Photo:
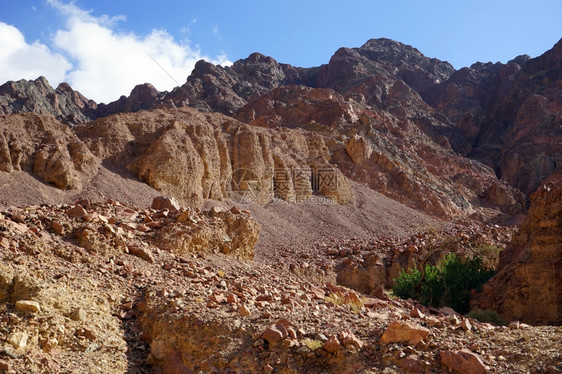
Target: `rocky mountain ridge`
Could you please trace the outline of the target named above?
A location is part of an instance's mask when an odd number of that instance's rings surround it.
[[[186,83],[170,92],[159,92],[149,84],[138,85],[130,95],[110,104],[95,104],[63,83],[54,91],[43,78],[33,81],[9,82],[0,87],[0,111],[4,113],[34,112],[41,114],[51,113],[65,124],[77,124],[116,113],[163,108],[190,106],[203,111],[216,111],[247,121],[264,124],[264,106],[274,105],[277,117],[268,119],[269,125],[292,127],[312,122],[355,125],[359,118],[347,110],[358,105],[391,117],[398,122],[412,123],[436,142],[448,142],[454,151],[483,162],[494,170],[497,176],[528,195],[536,189],[541,180],[560,166],[560,81],[560,65],[561,41],[545,54],[534,59],[521,56],[505,64],[478,63],[457,71],[448,63],[425,57],[415,48],[387,39],[372,39],[359,48],[341,48],[333,55],[328,64],[313,68],[299,68],[279,63],[272,58],[256,53],[227,67],[216,66],[204,61],[198,62]],[[285,115],[277,113],[281,105],[288,109],[300,102],[309,100],[302,88],[292,90],[294,86],[331,90],[333,94],[327,94],[322,112]],[[277,94],[275,90],[283,90],[284,99],[274,104],[265,97]]]

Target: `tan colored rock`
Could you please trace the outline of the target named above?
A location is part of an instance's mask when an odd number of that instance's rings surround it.
[[[485,374],[489,372],[488,370],[480,358],[474,353],[467,349],[463,349],[454,351],[450,350],[440,352],[440,359],[442,364],[450,369],[454,370],[460,374]]]
[[[345,145],[345,150],[352,160],[356,165],[360,165],[368,159],[369,159],[372,153],[372,149],[370,145],[367,140],[363,136],[355,135],[349,139]]]
[[[412,322],[404,321],[394,321],[387,327],[380,340],[380,344],[386,345],[392,343],[402,343],[415,346],[429,336],[430,330],[424,327],[418,325]]]
[[[12,333],[12,334],[8,336],[7,341],[9,343],[16,349],[21,349],[27,346],[28,339],[29,337],[27,333],[21,331],[17,331]]]
[[[472,329],[472,324],[470,322],[467,318],[464,318],[461,323],[461,328],[466,331],[471,331]]]
[[[188,108],[173,110],[122,114],[98,120],[90,126],[80,126],[75,130],[97,156],[105,160],[116,160],[125,165],[142,180],[164,194],[176,197],[181,204],[200,208],[204,198],[220,200],[229,197],[242,203],[255,202],[265,205],[276,194],[283,199],[306,201],[315,191],[344,204],[352,198],[349,182],[330,162],[330,154],[321,136],[302,130],[277,131],[247,125],[218,114],[203,114]],[[331,169],[334,177],[327,178],[322,174]],[[129,146],[138,150],[135,155],[128,153]]]
[[[259,238],[260,226],[254,219],[246,215],[237,215],[229,211],[221,211],[213,216],[207,211],[203,216],[204,220],[213,219],[212,227],[201,222],[190,230],[186,231],[185,225],[166,225],[154,233],[154,244],[161,249],[180,255],[198,253],[208,253],[219,252],[243,258],[251,259],[254,255],[254,247]]]
[[[16,310],[35,313],[40,312],[41,310],[40,304],[38,302],[29,300],[18,300],[20,301],[16,301],[15,306]]]
[[[167,353],[168,349],[164,340],[158,339],[156,339],[151,342],[150,347],[150,352],[155,359],[157,360],[161,360],[165,358]]]
[[[33,173],[47,183],[64,190],[73,189],[80,190],[84,183],[92,179],[98,171],[100,162],[72,132],[69,127],[63,125],[52,117],[33,114],[2,116],[0,123],[0,132],[4,135],[0,136],[0,170],[7,172],[22,171]]]
[[[87,320],[87,316],[86,311],[82,308],[75,308],[72,312],[71,314],[71,318],[76,321],[79,321],[84,322]]]

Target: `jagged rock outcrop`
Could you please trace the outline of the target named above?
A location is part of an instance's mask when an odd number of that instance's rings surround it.
[[[280,64],[272,58],[258,53],[253,53],[248,58],[237,61],[231,66],[227,67],[217,66],[202,60],[197,63],[192,73],[185,84],[175,89],[167,95],[164,100],[167,103],[171,102],[176,106],[189,106],[205,111],[217,111],[228,115],[232,114],[249,100],[254,99],[281,85],[294,84],[306,84],[311,80],[311,76],[315,69],[296,68],[286,64]]]
[[[499,272],[484,287],[483,291],[473,304],[485,309],[492,308],[510,320],[518,320],[530,323],[551,324],[562,324],[562,170],[550,177],[548,182],[539,188],[532,196],[532,200],[528,215],[521,227],[519,232],[508,249],[501,253]]]
[[[516,213],[525,203],[519,193],[494,179],[494,174],[528,195],[562,162],[559,145],[562,140],[560,110],[560,42],[551,50],[536,59],[521,56],[506,64],[477,64],[455,72],[449,63],[426,57],[414,48],[388,39],[372,39],[359,48],[340,48],[327,64],[317,68],[299,68],[278,62],[257,52],[224,68],[200,60],[185,84],[169,93],[159,92],[148,83],[135,87],[128,98],[124,96],[112,103],[99,105],[85,98],[63,83],[54,91],[42,77],[35,81],[7,82],[0,90],[0,112],[9,113],[30,111],[53,114],[63,123],[73,124],[116,113],[189,106],[205,112],[221,112],[254,126],[300,128],[321,133],[329,150],[332,163],[336,163],[346,175],[402,202],[435,215],[450,215],[470,213],[471,206],[499,207],[506,213]],[[363,137],[372,150],[371,155],[358,165],[351,161],[344,145],[356,135]],[[140,159],[134,165],[147,181],[156,170]],[[203,172],[184,160],[173,167],[193,170],[195,174]],[[492,169],[456,156],[454,152],[482,161]],[[189,144],[171,146],[177,148],[174,152],[189,152]],[[175,141],[163,137],[153,148]],[[287,168],[279,156],[275,164]],[[157,156],[153,157],[167,158],[165,152]]]
[[[150,83],[145,83],[140,85],[135,86],[128,97],[126,96],[122,96],[116,101],[106,104],[100,104],[96,113],[96,117],[104,117],[115,113],[136,112],[140,110],[146,110],[151,108],[156,103],[164,98],[165,94],[160,92]]]
[[[302,86],[291,85],[277,88],[256,100],[249,102],[235,114],[238,119],[259,127],[299,127],[323,134],[329,147],[332,160],[348,178],[367,184],[371,188],[405,204],[436,216],[452,216],[472,213],[475,208],[483,206],[495,206],[510,214],[520,211],[524,204],[524,197],[519,192],[496,179],[492,171],[479,163],[459,156],[453,152],[449,143],[445,137],[439,136],[434,140],[419,126],[415,117],[425,113],[430,116],[432,109],[423,103],[424,112],[411,115],[397,112],[393,114],[353,100],[349,101],[332,89],[315,89]]]
[[[76,128],[76,132],[96,156],[110,163],[124,165],[142,180],[163,193],[177,198],[184,204],[191,206],[200,206],[204,199],[221,199],[229,197],[247,203],[251,202],[266,203],[276,196],[286,200],[307,200],[314,192],[329,197],[342,204],[352,198],[349,183],[337,168],[329,162],[330,154],[321,136],[299,129],[268,130],[247,125],[220,114],[204,114],[188,107],[173,110],[159,110],[110,116]],[[333,179],[324,178],[327,172],[333,173]]]
[[[413,89],[423,95],[437,84],[445,80],[453,73],[454,69],[449,63],[425,57],[421,52],[410,46],[388,39],[371,39],[359,48],[340,48],[331,58],[329,64],[322,66],[317,79],[317,86],[322,87],[330,87],[341,93],[356,91],[360,86],[368,95],[364,97],[368,102],[379,103],[387,96],[389,86],[384,84],[392,81],[401,80]]]
[[[73,90],[67,83],[61,83],[55,90],[51,87],[45,77],[40,77],[33,81],[22,80],[15,82],[10,81],[0,86],[0,114],[24,113],[47,114],[53,114],[57,119],[66,124],[71,125],[88,121],[97,117],[96,116],[97,105],[93,100],[89,100],[78,92]]]
[[[23,115],[0,115],[0,171],[9,173],[21,171],[32,173],[48,183],[62,189],[81,189],[84,181],[88,181],[97,173],[100,162],[76,136],[71,129],[57,121],[53,117],[33,114]]]
[[[506,64],[478,63],[455,72],[451,77],[426,96],[426,100],[455,123],[465,136],[470,146],[462,153],[479,160],[494,168],[499,177],[529,195],[540,185],[542,179],[546,177],[562,163],[562,150],[560,146],[562,139],[562,97],[561,93],[562,81],[562,39],[550,50],[533,60],[526,56],[520,56]]]
[[[248,103],[237,111],[234,116],[241,121],[257,126],[274,128],[280,126],[292,128],[315,123],[332,128],[339,124],[352,123],[358,120],[352,104],[345,101],[343,97],[331,89],[317,89],[304,86],[287,85],[274,89],[255,100]]]

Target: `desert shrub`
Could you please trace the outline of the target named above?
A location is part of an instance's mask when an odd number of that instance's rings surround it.
[[[403,298],[410,298],[418,300],[421,304],[437,307],[448,306],[463,314],[469,312],[469,303],[472,290],[480,290],[483,285],[494,273],[483,266],[481,258],[477,257],[462,260],[454,254],[447,255],[438,265],[426,265],[423,273],[415,268],[408,271],[402,271],[394,281],[393,291],[396,296]]]
[[[484,310],[478,309],[480,308],[475,308],[469,312],[466,316],[467,317],[475,319],[481,322],[492,323],[499,326],[503,326],[507,325],[507,321],[503,318],[496,312],[488,309]]]
[[[478,257],[482,258],[482,262],[485,267],[489,269],[496,269],[499,263],[500,252],[504,249],[501,247],[496,245],[488,244],[478,244],[474,246],[474,251]]]
[[[407,273],[404,269],[401,269],[399,276],[394,280],[393,285],[393,293],[397,296],[405,299],[410,298],[415,298],[419,295],[419,291],[421,288],[422,273],[415,268],[411,268]]]

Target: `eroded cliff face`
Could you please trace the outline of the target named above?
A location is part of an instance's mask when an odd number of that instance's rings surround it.
[[[163,193],[177,198],[184,204],[191,206],[200,206],[204,199],[217,199],[230,198],[244,202],[266,203],[276,196],[285,200],[306,200],[316,193],[333,199],[339,203],[344,203],[352,198],[348,181],[335,166],[330,163],[330,154],[321,136],[299,129],[270,130],[250,126],[219,114],[205,114],[190,108],[183,108],[174,110],[159,110],[111,116],[76,128],[76,132],[97,157],[109,163],[124,165],[142,180]],[[324,173],[332,173],[333,178],[321,185],[317,183]]]
[[[448,80],[437,86],[425,96],[426,101],[456,124],[466,138],[469,146],[463,153],[492,167],[500,178],[527,194],[534,192],[544,179],[562,163],[561,147],[562,135],[561,95],[562,39],[553,48],[537,58],[532,59],[528,56],[520,56],[506,64],[478,63],[455,72]]]
[[[529,323],[548,324],[562,324],[562,170],[550,177],[549,181],[539,188],[532,196],[532,200],[528,215],[521,227],[519,232],[507,250],[501,253],[500,264],[500,270],[485,287],[474,303],[482,308],[492,308],[511,320],[521,320]]]
[[[393,113],[368,105],[364,101],[347,100],[340,94],[332,89],[317,89],[292,85],[277,88],[257,99],[249,102],[237,112],[236,117],[252,125],[271,128],[299,127],[324,135],[331,152],[331,159],[348,178],[367,185],[372,189],[414,208],[436,216],[446,217],[471,214],[481,207],[498,207],[506,213],[512,214],[521,210],[524,203],[524,196],[506,183],[497,180],[492,170],[477,162],[460,156],[453,151],[446,137],[439,135],[433,139],[418,122],[426,122],[428,127],[438,126],[438,121],[432,118],[432,110],[416,95],[420,110],[416,112],[404,110]],[[406,100],[400,94],[395,92],[395,100]]]
[[[97,172],[100,165],[100,160],[92,154],[89,150],[76,136],[73,131],[50,116],[42,116],[34,114],[24,115],[0,115],[0,170],[9,173],[21,171],[32,173],[46,182],[64,190],[71,189],[81,189],[84,182],[89,181]]]

